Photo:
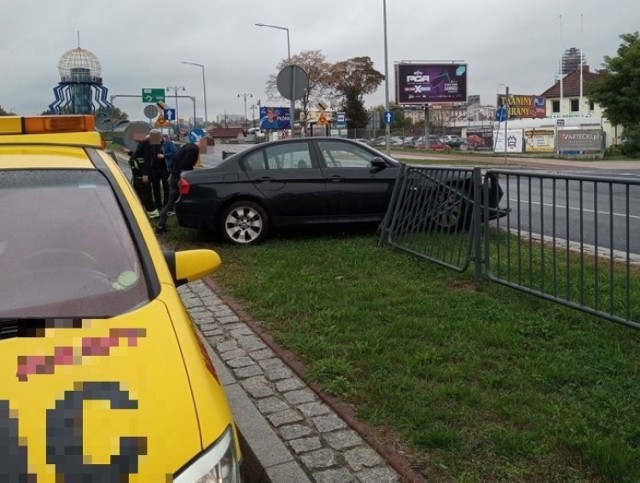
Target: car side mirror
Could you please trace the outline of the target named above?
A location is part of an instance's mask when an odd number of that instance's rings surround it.
[[[383,169],[387,167],[386,163],[383,159],[379,157],[376,157],[370,160],[371,164],[374,168],[380,169]]]
[[[218,269],[221,264],[221,260],[217,252],[207,249],[196,249],[175,252],[173,251],[165,251],[164,255],[176,287],[206,277]]]

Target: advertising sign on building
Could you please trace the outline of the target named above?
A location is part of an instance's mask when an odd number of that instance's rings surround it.
[[[604,150],[604,142],[603,131],[600,129],[567,129],[558,131],[558,148],[560,152],[569,151],[585,151],[596,152]]]
[[[404,105],[423,104],[438,102],[467,102],[467,64],[431,64],[409,63],[397,63],[395,67],[396,81],[396,103]]]
[[[534,118],[546,118],[546,103],[544,97],[529,95],[510,95],[508,97],[508,118],[511,119]],[[498,95],[498,106],[505,105],[505,95]]]
[[[291,122],[290,109],[283,107],[276,107],[260,106],[260,129],[291,129]]]
[[[469,128],[466,132],[466,142],[468,150],[492,150],[494,142],[494,133],[492,128]]]
[[[523,153],[523,129],[508,129],[506,135],[507,153]],[[505,130],[498,130],[494,135],[495,143],[494,148],[494,152],[499,153],[505,153]]]
[[[553,129],[524,129],[524,146],[525,152],[555,152],[555,133]]]

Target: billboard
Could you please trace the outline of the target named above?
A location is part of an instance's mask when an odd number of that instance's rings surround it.
[[[524,142],[525,152],[544,152],[551,153],[555,152],[555,133],[554,129],[537,129],[533,128],[524,130]]]
[[[545,98],[540,96],[526,95],[510,95],[508,97],[509,119],[536,118],[546,118],[546,105]],[[501,106],[505,104],[505,95],[498,95],[498,106]]]
[[[396,103],[401,105],[424,104],[436,102],[467,102],[467,64],[443,64],[397,63],[395,67],[396,81]]]
[[[267,129],[291,129],[291,123],[290,108],[261,106],[259,111],[260,119],[260,123],[259,127],[264,130]]]
[[[493,150],[494,136],[493,128],[468,128],[466,131],[466,142],[468,150]]]
[[[558,131],[558,148],[561,152],[568,151],[587,151],[596,152],[604,150],[604,135],[602,129],[568,129]]]

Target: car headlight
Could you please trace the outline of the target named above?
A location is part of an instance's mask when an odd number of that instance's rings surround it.
[[[239,461],[235,449],[233,428],[229,426],[223,435],[214,444],[198,457],[177,475],[174,479],[174,483],[237,483],[241,482],[241,477]]]

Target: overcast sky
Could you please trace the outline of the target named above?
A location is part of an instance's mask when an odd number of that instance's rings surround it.
[[[237,94],[253,94],[247,98],[247,115],[252,118],[251,106],[260,98],[262,105],[289,105],[289,100],[269,101],[264,91],[268,75],[277,73],[276,66],[287,54],[287,32],[254,25],[259,22],[289,28],[291,55],[307,50],[321,50],[330,64],[358,56],[370,56],[376,69],[384,74],[384,0],[181,0],[2,0],[0,42],[1,87],[0,106],[24,115],[41,113],[55,100],[53,90],[60,80],[57,65],[64,52],[78,47],[78,31],[81,47],[94,53],[101,62],[103,82],[111,95],[140,95],[142,88],[186,87],[178,94],[196,97],[197,116],[204,118],[202,68],[181,64],[182,60],[205,65],[208,120],[225,113],[244,115],[244,99]],[[508,84],[512,94],[540,94],[554,83],[563,49],[580,46],[590,67],[601,68],[604,55],[615,55],[620,42],[619,34],[640,30],[640,0],[538,0],[532,3],[519,0],[452,0],[433,2],[426,0],[387,0],[387,36],[390,101],[395,99],[394,63],[402,61],[465,61],[468,66],[468,95],[480,95],[483,104],[494,104],[498,84]],[[131,119],[144,119],[141,99],[117,97],[113,104],[128,113]],[[366,97],[366,108],[385,103],[385,83],[374,95]],[[178,99],[179,117],[191,117],[194,108],[188,99]],[[166,102],[173,107],[172,89]]]

